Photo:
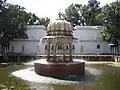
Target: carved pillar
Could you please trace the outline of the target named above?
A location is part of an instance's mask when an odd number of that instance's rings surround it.
[[[69,47],[69,61],[72,61],[72,44],[70,42]]]
[[[47,61],[51,60],[50,59],[50,43],[48,41],[47,46]]]
[[[56,44],[55,42],[53,46],[54,56],[54,60],[52,61],[56,61]]]
[[[63,44],[63,62],[66,61],[65,56],[65,46],[67,45]]]

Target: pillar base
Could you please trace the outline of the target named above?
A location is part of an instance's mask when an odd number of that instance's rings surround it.
[[[69,76],[73,75],[82,76],[85,74],[85,62],[77,61],[70,62],[66,63],[60,63],[48,62],[45,60],[41,60],[41,62],[37,63],[34,64],[35,72],[40,75],[49,76],[56,77]]]

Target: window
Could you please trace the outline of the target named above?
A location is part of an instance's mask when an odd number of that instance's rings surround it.
[[[97,45],[97,49],[100,49],[100,45]]]
[[[73,45],[73,51],[75,49],[75,45]]]
[[[62,45],[58,45],[58,49],[61,50],[62,49]]]
[[[14,52],[14,46],[12,44],[11,48],[11,52]]]
[[[51,50],[53,50],[53,45],[51,43]]]
[[[24,46],[23,44],[21,51],[22,49],[22,53],[24,53]]]
[[[47,45],[45,45],[45,50],[47,50]]]
[[[68,51],[69,46],[68,44],[66,48]]]

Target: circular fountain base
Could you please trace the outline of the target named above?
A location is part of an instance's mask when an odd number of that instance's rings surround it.
[[[40,75],[49,76],[56,77],[69,76],[73,75],[80,76],[84,76],[85,70],[85,63],[86,62],[73,60],[73,62],[63,63],[64,62],[58,63],[47,62],[46,60],[42,60],[39,62],[34,63],[35,72]]]

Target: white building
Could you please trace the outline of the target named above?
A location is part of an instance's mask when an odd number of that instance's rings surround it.
[[[40,39],[40,38],[44,37],[46,33],[45,33],[44,29],[46,28],[42,25],[39,25],[35,26],[28,26],[27,30],[26,34],[27,32],[28,38],[29,39],[24,40],[20,39],[22,40],[15,40],[10,42],[11,48],[10,52],[11,51],[13,53],[18,53],[29,54],[36,55],[39,50],[38,51],[38,46]],[[42,52],[44,50],[40,49],[42,50],[41,53],[41,54],[45,54]]]
[[[76,31],[74,31],[73,35],[78,38],[79,41],[78,42],[80,43],[76,44],[75,43],[75,48],[76,46],[75,50],[77,54],[98,54],[105,53],[109,53],[109,45],[108,43],[104,41],[99,37],[101,37],[100,33],[101,34],[100,26],[76,26]]]
[[[109,53],[109,47],[108,43],[101,40],[100,37],[100,28],[97,26],[76,26],[76,30],[73,33],[74,37],[78,38],[78,42],[76,43],[74,43],[75,48],[73,49],[75,49],[73,53],[74,54],[79,54],[77,55],[84,54],[94,54]],[[45,54],[45,45],[41,43],[39,43],[41,38],[46,36],[46,31],[44,29],[46,28],[42,25],[37,25],[35,26],[28,26],[27,32],[26,32],[28,36],[28,39],[24,40],[15,40],[10,42],[10,48],[9,52],[16,53],[20,53],[32,55],[41,54]]]

